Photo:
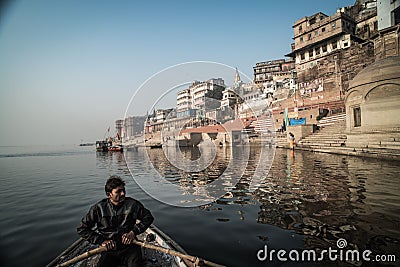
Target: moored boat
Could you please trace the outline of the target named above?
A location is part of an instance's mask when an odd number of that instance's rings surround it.
[[[117,142],[110,140],[109,141],[105,140],[99,140],[101,141],[96,141],[96,150],[99,151],[105,152],[110,151],[123,152],[123,147],[121,143],[122,142]]]
[[[103,140],[99,140],[101,141],[96,141],[96,149],[97,151],[101,151],[105,152],[108,151],[108,142]]]
[[[116,145],[108,147],[108,151],[114,151],[123,152],[123,146],[121,145]]]
[[[190,266],[189,261],[178,256],[175,256],[152,249],[142,247],[143,256],[145,260],[145,266],[182,267]],[[139,241],[142,240],[146,240],[146,236],[152,235],[154,240],[150,242],[146,241],[147,243],[180,253],[187,255],[183,248],[155,226],[151,225],[143,234],[138,236]],[[82,254],[94,249],[98,246],[91,244],[84,239],[80,238],[71,245],[45,267],[55,267]],[[77,267],[96,267],[101,255],[97,254],[68,266]]]
[[[158,144],[153,144],[149,145],[151,149],[152,148],[162,148],[162,144],[160,143],[156,143]]]

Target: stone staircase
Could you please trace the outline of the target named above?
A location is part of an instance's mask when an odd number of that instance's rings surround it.
[[[276,134],[275,145],[278,147],[284,148],[288,148],[289,146],[287,138],[287,134],[286,133],[282,133],[278,132]]]
[[[273,132],[274,130],[274,125],[273,118],[270,116],[262,115],[260,116],[250,124],[250,127],[254,128],[255,131],[259,133],[264,133]]]
[[[357,132],[353,130],[350,134],[346,132],[346,114],[336,114],[338,115],[329,116],[320,120],[317,125],[321,128],[318,131],[302,139],[297,141],[295,149],[317,152],[356,156],[385,159],[394,160],[400,160],[400,127],[388,129],[373,129],[369,132]],[[287,136],[287,133],[276,132],[276,147],[285,148],[289,148]]]
[[[320,130],[304,138],[297,143],[299,147],[315,149],[325,148],[340,147],[345,147],[347,138],[345,133],[346,125],[346,114],[339,114],[337,115],[331,116],[321,119],[317,125],[320,127]]]
[[[330,126],[331,125],[335,125],[335,123],[344,122],[346,121],[346,114],[344,113],[340,114],[339,114],[326,117],[322,118],[317,124],[317,126],[322,127]]]
[[[396,151],[400,152],[400,129],[388,129],[385,131],[381,130],[377,130],[365,133],[358,133],[354,131],[351,133],[350,138],[353,134],[357,138],[351,138],[351,142],[349,144],[350,147],[359,148],[370,150],[383,151]]]
[[[340,114],[338,115],[330,116],[320,120],[317,126],[320,126],[320,130],[306,137],[299,141],[297,147],[300,149],[329,153],[369,157],[380,158],[384,158],[394,160],[400,160],[400,129],[381,129],[373,131],[370,133],[360,133],[352,132],[352,134],[356,136],[350,143],[349,134],[345,132],[346,128],[346,114]]]

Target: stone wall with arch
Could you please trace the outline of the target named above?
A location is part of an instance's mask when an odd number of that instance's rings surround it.
[[[393,127],[400,126],[400,82],[398,83],[388,83],[380,84],[371,89],[365,94],[363,112],[364,110],[364,123],[363,127],[366,129],[377,127],[382,127],[389,128]]]

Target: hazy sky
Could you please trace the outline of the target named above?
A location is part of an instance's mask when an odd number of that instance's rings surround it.
[[[144,115],[154,101],[165,91],[193,79],[201,80],[221,76],[229,86],[233,82],[234,70],[226,66],[237,67],[242,74],[242,81],[246,75],[252,79],[252,68],[256,62],[282,58],[290,51],[293,35],[293,23],[300,18],[322,12],[328,15],[334,14],[337,8],[354,4],[355,0],[339,0],[237,1],[231,0],[221,1],[150,1],[110,1],[80,0],[48,1],[16,0],[0,7],[0,88],[1,126],[0,145],[55,144],[78,144],[82,141],[89,142],[102,138],[108,127],[114,131],[114,120],[123,118],[129,104],[128,115]],[[194,61],[209,61],[221,64],[202,63],[191,65],[181,65],[177,68],[170,68],[164,76],[157,75],[148,80],[153,75],[176,64]],[[153,80],[157,80],[159,88],[149,84]],[[207,71],[202,73],[193,66]],[[140,94],[133,95],[140,88]]]

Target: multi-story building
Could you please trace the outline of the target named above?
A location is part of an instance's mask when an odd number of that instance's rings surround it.
[[[231,89],[228,88],[223,91],[223,97],[221,101],[221,108],[229,107],[230,108],[234,108],[234,105],[236,105],[239,97],[237,93]]]
[[[117,120],[115,121],[116,135],[117,139],[121,138],[125,136],[124,121],[125,120]]]
[[[378,31],[377,8],[377,1],[372,1],[361,3],[361,1],[357,1],[355,5],[349,8],[348,9],[351,15],[355,18],[356,24],[356,35],[361,38],[365,40],[370,40]]]
[[[162,130],[165,122],[173,117],[175,117],[175,114],[171,114],[174,113],[172,109],[156,109],[158,110],[154,110],[152,114],[147,116],[147,118],[145,124],[145,133],[149,133],[153,132],[160,131]]]
[[[179,91],[177,95],[177,110],[186,110],[190,109],[192,105],[192,101],[190,91],[190,89],[184,89],[186,90]]]
[[[129,116],[131,117],[127,117],[124,119],[120,119],[115,121],[116,136],[117,138],[121,138],[125,140],[129,140],[135,136],[139,134],[142,134],[144,130],[144,123],[146,119],[146,116]]]
[[[272,60],[263,62],[259,62],[253,67],[254,79],[254,83],[258,85],[259,87],[263,87],[264,84],[272,81],[273,79],[273,75],[281,74],[283,75],[287,73],[290,73],[294,69],[295,65],[295,64],[294,60],[290,59],[278,59],[276,60]]]
[[[123,132],[122,130],[122,135],[121,135],[124,139],[129,140],[136,135],[143,133],[144,129],[144,125],[146,118],[146,116],[132,116],[125,118]]]
[[[274,101],[280,100],[277,94],[281,95],[283,91],[283,95],[288,95],[290,90],[294,91],[296,84],[295,65],[295,61],[292,59],[277,59],[279,60],[274,60],[256,63],[256,66],[253,67],[254,73],[254,83],[261,89],[262,93],[262,98],[270,98],[271,101],[276,100]]]
[[[319,105],[326,103],[339,103],[335,107],[343,108],[344,104],[343,100],[350,80],[363,68],[374,61],[373,48],[373,44],[368,40],[375,31],[376,25],[376,5],[373,3],[365,3],[361,4],[357,2],[355,6],[343,8],[339,9],[334,15],[328,16],[320,12],[309,17],[305,17],[295,22],[293,26],[294,30],[294,43],[292,46],[292,52],[285,56],[287,56],[295,58],[298,83],[297,87],[298,99],[289,102],[283,105],[291,107]],[[356,35],[357,30],[361,35]]]
[[[294,42],[291,46],[292,50],[287,56],[294,59],[296,67],[291,82],[289,75],[275,78],[279,83],[270,83],[270,87],[275,89],[272,106],[277,125],[281,124],[285,113],[298,118],[306,118],[307,123],[317,123],[316,119],[321,115],[322,110],[324,115],[327,109],[331,113],[344,111],[344,98],[349,85],[349,81],[362,69],[375,60],[372,38],[377,31],[376,14],[376,1],[366,0],[357,0],[354,6],[341,8],[334,14],[330,16],[320,12],[308,17],[304,17],[295,22],[293,26],[294,32]],[[292,90],[285,89],[288,85]],[[277,89],[278,85],[283,87]]]
[[[320,59],[336,50],[346,48],[352,44],[350,39],[355,33],[356,24],[353,18],[346,13],[340,11],[330,17],[320,12],[309,17],[305,17],[295,22],[293,26],[294,30],[294,49],[288,56],[295,58],[296,68],[297,73],[300,74],[306,69],[312,68],[318,65]]]
[[[195,109],[200,110],[204,108],[206,103],[205,104],[206,100],[205,100],[207,92],[212,91],[217,88],[224,89],[225,87],[224,82],[222,78],[217,78],[219,79],[211,79],[206,82],[204,82],[196,84],[190,88],[192,99],[192,108]]]
[[[194,81],[189,88],[183,90],[178,92],[177,99],[177,117],[181,117],[197,115],[201,116],[205,114],[204,110],[206,106],[206,94],[211,91],[216,90],[224,90],[225,88],[224,80],[221,77],[216,79],[211,79],[207,81],[203,82],[198,81]]]

